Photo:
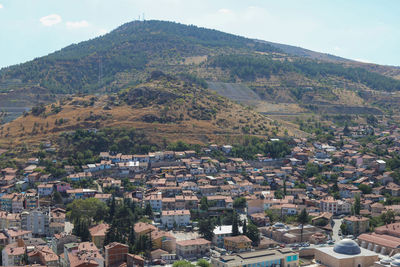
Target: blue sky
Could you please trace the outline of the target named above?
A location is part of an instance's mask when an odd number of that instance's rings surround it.
[[[337,0],[333,1],[321,0],[199,0],[0,0],[0,67],[21,63],[60,49],[70,44],[86,40],[108,32],[122,24],[136,19],[144,13],[146,19],[168,20],[211,28],[248,37],[298,46],[309,49],[367,62],[400,66],[400,0]]]

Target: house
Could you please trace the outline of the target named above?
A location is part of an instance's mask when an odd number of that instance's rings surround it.
[[[100,193],[96,193],[94,197],[94,198],[98,199],[103,202],[106,203],[111,199],[112,195],[113,194],[106,194]]]
[[[38,187],[37,186],[39,196],[48,196],[52,194],[53,190],[53,184],[39,184]]]
[[[216,226],[213,231],[213,235],[212,244],[217,246],[218,247],[222,248],[224,245],[224,238],[232,235],[232,225],[224,225],[220,226]],[[239,227],[239,232],[242,232],[242,227]]]
[[[158,230],[156,226],[147,223],[141,222],[139,222],[134,225],[134,230],[136,237],[146,235],[151,232],[154,231]]]
[[[127,262],[127,257],[129,250],[127,245],[116,242],[114,242],[107,245],[104,250],[105,252],[105,267],[118,266],[122,264]]]
[[[101,248],[103,247],[106,234],[110,226],[107,224],[103,223],[98,225],[97,225],[90,228],[89,231],[92,238],[92,242],[97,246],[95,247]]]
[[[161,223],[168,228],[171,228],[175,226],[182,227],[180,226],[185,226],[189,225],[190,221],[190,211],[188,210],[171,210],[167,211],[162,211],[161,218]]]
[[[353,235],[359,235],[359,234],[367,232],[369,229],[369,219],[365,217],[357,216],[348,216],[343,218],[343,222],[346,226],[348,232]]]
[[[56,184],[56,191],[62,193],[67,191],[68,190],[72,189],[71,185],[68,183],[64,182],[60,182]]]
[[[185,259],[197,259],[205,256],[209,256],[210,254],[211,242],[207,240],[202,238],[198,238],[198,239],[191,240],[177,241],[176,244],[176,255]]]
[[[12,210],[12,203],[13,199],[16,194],[14,193],[12,194],[5,194],[1,196],[0,201],[0,206],[1,210],[11,212]]]
[[[99,250],[92,242],[82,242],[80,243],[70,243],[64,245],[64,250],[63,257],[61,257],[61,265],[65,266],[76,267],[86,266],[93,267],[104,267],[104,259]]]
[[[17,266],[21,265],[23,257],[24,257],[25,253],[26,252],[25,247],[16,247],[15,244],[11,244],[7,246],[2,250],[2,266]]]
[[[252,242],[247,236],[243,235],[240,235],[236,236],[224,237],[224,246],[227,251],[238,252],[243,252],[251,250],[251,244]]]
[[[145,201],[146,205],[149,203],[153,211],[161,211],[162,207],[162,196],[161,192],[156,192],[158,193],[154,193],[145,197]]]
[[[45,245],[43,246],[36,246],[34,250],[29,252],[28,255],[29,262],[32,262],[39,263],[45,266],[58,266],[58,263],[59,257],[49,246]]]
[[[84,199],[92,197],[94,197],[97,191],[92,189],[85,189],[80,188],[76,189],[73,189],[67,190],[67,194],[68,194],[70,199]]]
[[[80,242],[80,240],[77,236],[65,233],[62,233],[58,234],[54,234],[54,235],[51,241],[51,247],[54,252],[58,255],[60,255],[64,250],[64,246],[65,244],[74,243]]]
[[[127,266],[131,266],[144,267],[144,260],[141,256],[132,254],[128,254],[127,257]]]
[[[25,198],[22,194],[14,194],[14,198],[13,196],[11,204],[11,209],[12,213],[20,213],[24,210]]]
[[[156,249],[162,249],[169,252],[170,253],[175,253],[176,249],[176,239],[173,235],[168,232],[163,231],[157,229],[156,231],[152,231],[151,234],[151,239],[153,242],[153,248]]]
[[[28,239],[32,238],[32,232],[30,231],[24,230],[6,229],[2,231],[8,239],[8,243],[10,244],[15,242],[19,239],[24,239],[24,238]]]

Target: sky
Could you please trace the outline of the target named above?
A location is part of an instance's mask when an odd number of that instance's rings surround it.
[[[243,36],[297,46],[360,61],[380,64],[400,66],[400,1],[396,0],[252,0],[0,0],[0,67],[22,63],[58,50],[73,43],[77,43],[106,33],[125,23],[139,18],[152,19],[173,21],[205,27]]]

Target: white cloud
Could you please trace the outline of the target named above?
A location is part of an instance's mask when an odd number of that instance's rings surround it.
[[[224,8],[221,9],[220,10],[219,8],[218,13],[225,14],[229,14],[233,13],[232,10]]]
[[[83,21],[78,21],[72,22],[70,21],[66,22],[66,27],[69,29],[75,29],[89,27],[89,23],[85,20],[81,20]]]
[[[333,47],[333,50],[336,52],[340,51],[342,49],[338,46],[334,46],[336,47]]]
[[[58,24],[62,22],[62,19],[60,15],[56,14],[53,14],[40,18],[40,22],[45,26],[52,26]]]
[[[0,9],[4,8],[4,7],[1,3],[0,5]]]

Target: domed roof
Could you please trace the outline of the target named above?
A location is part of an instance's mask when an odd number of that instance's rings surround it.
[[[344,239],[340,241],[339,241],[334,245],[334,249],[333,249],[336,253],[350,255],[356,255],[362,252],[359,246],[354,240],[348,239]]]

